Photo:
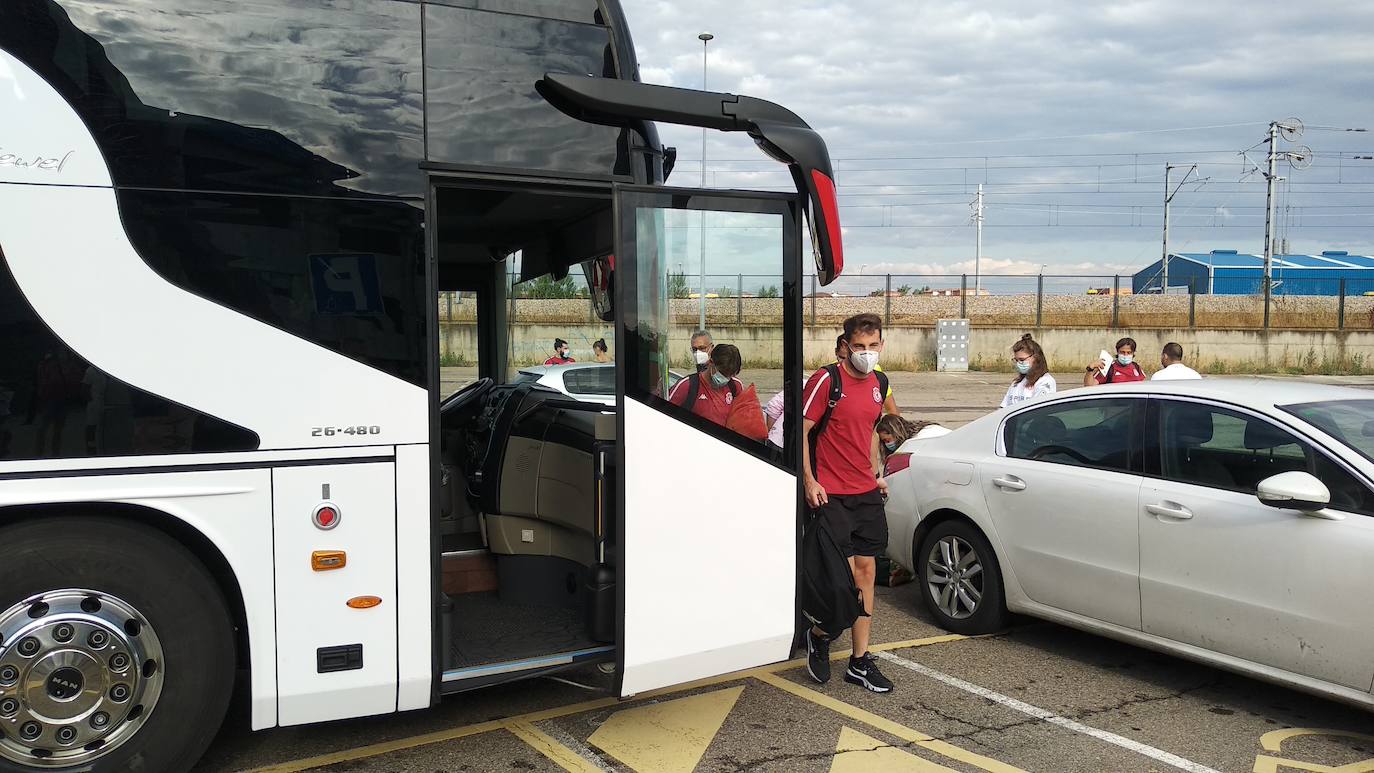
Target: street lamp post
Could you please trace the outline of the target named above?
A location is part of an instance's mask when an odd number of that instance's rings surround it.
[[[706,270],[705,266],[706,254],[706,210],[701,210],[700,215],[700,295],[699,330],[706,330]],[[697,38],[703,42],[703,91],[707,90],[707,46],[714,36],[708,32],[701,32]],[[706,128],[702,127],[701,175],[701,187],[706,188],[706,158],[707,154],[706,145],[707,141]]]

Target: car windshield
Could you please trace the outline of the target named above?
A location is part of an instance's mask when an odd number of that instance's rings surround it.
[[[1355,399],[1351,400],[1328,401],[1280,406],[1286,411],[1317,427],[1348,446],[1367,459],[1374,461],[1374,399]]]

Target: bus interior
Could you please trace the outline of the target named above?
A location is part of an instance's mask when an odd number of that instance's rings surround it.
[[[606,556],[616,433],[614,407],[577,401],[554,389],[529,381],[510,382],[507,293],[517,253],[521,272],[516,282],[551,273],[560,279],[587,261],[605,263],[612,247],[610,187],[523,186],[456,180],[435,185],[437,293],[461,292],[476,303],[476,350],[462,359],[479,363],[474,376],[454,392],[449,385],[438,390],[440,476],[438,522],[442,582],[441,615],[443,690],[450,691],[539,674],[578,663],[613,660],[615,633],[614,571]],[[611,317],[603,295],[601,312]]]

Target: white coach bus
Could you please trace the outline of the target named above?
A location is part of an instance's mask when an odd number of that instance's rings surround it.
[[[426,708],[447,695],[585,663],[614,664],[621,695],[788,658],[797,622],[799,383],[787,380],[786,449],[780,458],[662,400],[670,360],[685,356],[691,320],[674,318],[669,277],[707,251],[724,272],[775,277],[776,338],[769,343],[786,374],[801,372],[801,247],[808,234],[823,283],[843,267],[833,175],[824,142],[795,114],[760,99],[639,84],[634,48],[618,0],[6,0],[0,6],[0,770],[173,770],[190,768],[219,728],[236,678],[245,679],[254,729]],[[592,294],[584,311],[613,333],[616,406],[590,404],[515,378],[516,338],[535,328],[512,318],[508,275],[519,256],[517,281],[583,272]],[[675,154],[660,145],[654,121],[749,133],[769,156],[791,167],[795,194],[664,188]],[[455,290],[475,300],[475,382],[450,395],[441,383],[439,296]]]

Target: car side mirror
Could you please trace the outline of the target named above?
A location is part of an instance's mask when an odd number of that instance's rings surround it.
[[[1342,519],[1337,513],[1329,513],[1325,510],[1330,502],[1330,491],[1323,482],[1309,473],[1302,471],[1291,471],[1269,477],[1260,482],[1257,487],[1257,497],[1261,503],[1277,508],[1296,510],[1308,515],[1335,520]]]

